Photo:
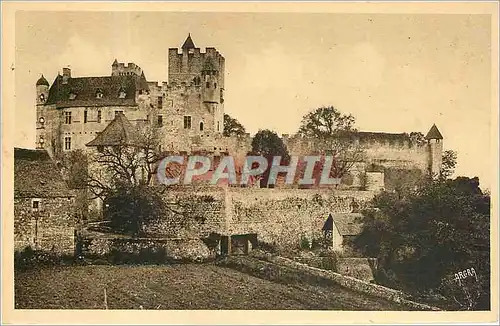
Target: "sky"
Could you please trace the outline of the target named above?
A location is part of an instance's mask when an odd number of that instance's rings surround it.
[[[111,74],[111,64],[115,58],[120,62],[134,62],[144,69],[148,81],[167,81],[168,48],[181,46],[189,32],[197,48],[215,47],[226,59],[225,112],[238,119],[252,135],[260,129],[273,129],[279,134],[296,133],[303,115],[316,108],[333,105],[342,112],[354,115],[357,129],[365,131],[400,132],[418,131],[425,134],[435,122],[444,137],[444,148],[458,151],[456,175],[479,176],[482,188],[491,188],[492,154],[490,149],[491,89],[491,24],[489,15],[431,14],[254,13],[95,12],[16,12],[15,103],[16,147],[33,148],[35,141],[35,83],[42,73],[51,84],[63,67],[71,66],[73,76],[103,76]]]

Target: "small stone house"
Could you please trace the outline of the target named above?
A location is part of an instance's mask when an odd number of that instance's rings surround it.
[[[359,221],[363,214],[359,213],[346,213],[342,214],[338,213],[336,214],[330,214],[323,226],[323,231],[327,239],[331,240],[332,249],[340,253],[349,253],[355,250],[350,243],[354,238],[362,232],[363,224]]]
[[[75,194],[70,190],[57,166],[46,150],[14,148],[14,230],[15,250],[22,250],[29,246],[34,249],[54,252],[60,254],[74,254],[74,234],[76,222],[74,211]]]

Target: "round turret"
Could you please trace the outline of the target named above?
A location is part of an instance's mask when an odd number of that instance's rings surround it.
[[[202,78],[202,84],[203,102],[214,103],[219,103],[220,97],[220,86],[218,82],[218,70],[211,57],[209,55],[206,59],[202,67],[202,72],[201,70]]]
[[[42,74],[40,78],[37,80],[36,85],[36,89],[37,97],[36,101],[37,105],[43,105],[47,101],[49,92],[49,86],[50,86],[48,82]]]
[[[43,73],[40,78],[37,80],[36,85],[36,86],[40,86],[43,85],[48,87],[49,86],[50,86],[48,82],[43,75]]]

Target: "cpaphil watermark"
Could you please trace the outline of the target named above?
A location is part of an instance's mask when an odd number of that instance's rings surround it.
[[[320,185],[336,185],[340,184],[341,178],[331,178],[331,172],[334,161],[334,157],[330,156],[305,156],[301,159],[297,156],[291,156],[287,165],[281,165],[282,156],[273,156],[269,167],[269,160],[263,156],[247,156],[242,169],[237,178],[235,159],[231,156],[223,156],[211,176],[210,183],[215,185],[221,180],[228,180],[228,183],[234,185],[247,185],[251,183],[251,180],[268,173],[268,185],[275,185],[279,173],[286,173],[285,184],[292,184],[297,181],[301,185],[314,185],[318,180]],[[186,163],[184,156],[168,156],[161,161],[158,167],[157,174],[158,181],[162,184],[168,185],[185,184],[191,184],[194,177],[199,177],[207,174],[210,170],[212,166],[212,158],[205,156],[189,156]],[[174,163],[185,166],[185,170],[176,177],[169,177],[166,172],[169,165]],[[304,172],[300,179],[295,178],[299,162],[305,164]],[[319,179],[315,178],[315,168],[319,165],[321,169]]]

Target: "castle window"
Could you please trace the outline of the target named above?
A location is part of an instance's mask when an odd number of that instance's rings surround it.
[[[203,122],[200,122],[199,126],[199,130],[202,131],[204,130],[204,126]]]
[[[206,88],[210,88],[210,83],[208,82],[206,82]]]
[[[84,112],[84,123],[87,123],[88,117],[88,112],[86,109]]]
[[[45,141],[43,135],[41,135],[39,139],[39,144],[40,148],[43,148],[44,147],[44,143]]]
[[[158,115],[157,122],[158,127],[162,127],[163,125],[163,117],[162,115]]]
[[[100,99],[103,98],[103,93],[101,89],[98,89],[96,92],[96,98]]]
[[[38,199],[33,199],[32,202],[32,212],[38,212],[40,208],[40,200]]]
[[[184,116],[184,129],[191,129],[191,116]]]
[[[74,100],[76,97],[77,96],[75,92],[71,91],[70,90],[69,96],[69,100]]]
[[[65,137],[64,142],[64,149],[67,150],[71,150],[71,137]]]
[[[120,99],[124,99],[126,97],[126,93],[124,89],[122,89],[124,88],[120,89],[119,93],[119,97]]]
[[[220,131],[220,123],[218,120],[217,125],[217,131]]]
[[[65,124],[71,124],[72,121],[71,116],[71,112],[64,112],[65,118]]]
[[[44,94],[40,94],[39,99],[41,100],[39,101],[43,103],[45,100],[45,95]]]
[[[100,109],[99,111],[98,109],[97,116],[97,122],[100,123],[101,123],[102,114]]]
[[[214,88],[217,88],[217,83],[214,83]]]
[[[123,111],[115,111],[115,118],[116,118],[118,114],[123,114]]]
[[[163,106],[163,97],[161,96],[159,96],[157,102],[157,106],[160,110]]]

